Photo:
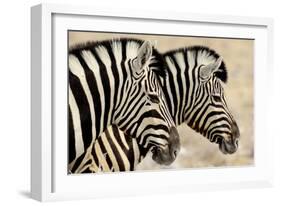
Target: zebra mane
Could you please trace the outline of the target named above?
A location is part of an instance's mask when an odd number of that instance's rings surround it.
[[[129,42],[136,42],[140,46],[143,44],[144,40],[132,38],[114,38],[116,39],[111,39],[99,41],[88,41],[84,43],[75,44],[75,45],[70,47],[68,52],[69,54],[79,52],[82,50],[86,50],[95,48],[101,46],[108,48],[115,42],[119,42],[123,45],[126,45],[128,41]],[[153,51],[152,56],[153,56],[155,61],[149,65],[153,67],[153,71],[158,75],[162,77],[165,77],[167,72],[167,66],[162,55],[158,52],[156,48],[153,47]]]
[[[85,50],[90,49],[101,46],[105,46],[110,45],[115,42],[125,43],[130,41],[134,41],[140,45],[145,41],[139,40],[141,39],[127,38],[114,38],[112,39],[103,40],[97,41],[91,40],[81,43],[74,44],[74,45],[69,47],[69,53],[74,53],[81,50]]]
[[[158,52],[158,50],[153,47],[153,52],[152,54],[155,58],[156,62],[152,63],[153,64],[149,65],[153,67],[153,71],[157,74],[157,77],[161,77],[165,78],[167,75],[168,71],[168,67],[166,61],[164,59],[163,55]]]
[[[206,55],[214,57],[216,59],[217,59],[221,56],[215,51],[205,46],[189,46],[191,47],[186,47],[173,50],[167,52],[163,54],[162,53],[163,57],[173,55],[179,52],[183,52],[185,53],[189,51],[195,53],[198,59],[198,55],[202,54],[203,53]],[[213,74],[223,82],[226,83],[228,78],[228,75],[225,63],[223,60],[219,68],[219,71],[218,71]]]

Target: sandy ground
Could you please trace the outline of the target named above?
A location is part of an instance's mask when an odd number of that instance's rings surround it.
[[[87,41],[93,41],[109,39],[121,37],[133,37],[156,42],[156,47],[161,53],[172,49],[194,45],[200,45],[207,46],[213,49],[222,56],[226,64],[229,76],[228,82],[225,86],[225,91],[228,105],[239,126],[241,137],[239,148],[235,154],[229,155],[225,155],[220,152],[217,145],[211,143],[201,135],[184,125],[178,127],[182,145],[180,153],[175,162],[170,167],[165,167],[158,165],[152,161],[150,156],[147,156],[138,167],[138,170],[149,170],[163,168],[192,168],[207,167],[230,166],[241,166],[252,165],[254,162],[254,145],[253,122],[253,54],[254,40],[211,38],[186,37],[170,36],[138,35],[119,34],[84,32],[69,32],[69,46]]]

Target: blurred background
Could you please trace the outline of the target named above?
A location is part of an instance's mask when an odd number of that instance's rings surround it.
[[[177,36],[124,34],[92,32],[79,32],[71,31],[69,34],[69,46],[71,47],[76,44],[88,41],[110,40],[114,38],[127,37],[137,38],[154,42],[157,49],[161,52],[188,46],[197,45],[208,46],[222,56],[227,68],[229,78],[227,84],[225,84],[225,94],[229,108],[237,122],[241,133],[239,148],[236,153],[229,155],[222,154],[219,150],[218,145],[212,143],[208,140],[185,125],[178,126],[181,142],[181,150],[175,162],[168,167],[159,165],[154,162],[149,155],[139,164],[137,170],[171,169],[188,168],[216,167],[223,166],[248,166],[254,164],[254,150],[253,117],[253,54],[254,42],[253,40],[199,37]]]

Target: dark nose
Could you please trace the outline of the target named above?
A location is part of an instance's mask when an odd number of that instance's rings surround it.
[[[171,127],[170,132],[170,136],[169,141],[170,139],[170,153],[171,157],[176,158],[179,152],[180,148],[180,141],[178,132],[176,128],[175,127]]]
[[[158,163],[159,164],[165,165],[169,165],[173,162],[174,162],[176,158],[179,153],[180,148],[180,144],[179,135],[177,130],[175,127],[171,127],[170,129],[168,142],[167,147],[163,148],[157,147],[152,151],[153,153],[152,159]]]

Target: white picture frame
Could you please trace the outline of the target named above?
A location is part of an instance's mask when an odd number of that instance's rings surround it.
[[[32,7],[31,12],[31,26],[32,72],[31,77],[32,81],[31,90],[32,97],[31,104],[32,111],[31,120],[32,125],[31,132],[31,197],[37,200],[44,201],[78,199],[132,195],[214,190],[215,189],[233,189],[255,187],[265,187],[272,186],[273,178],[273,134],[268,120],[274,115],[268,109],[274,96],[269,92],[273,85],[269,78],[273,76],[273,31],[273,20],[267,18],[208,15],[181,13],[164,13],[148,11],[119,10],[76,6],[49,4],[43,4]],[[255,95],[254,99],[255,105],[254,111],[255,133],[255,163],[252,167],[209,169],[194,169],[175,171],[161,171],[111,174],[88,176],[90,175],[72,176],[67,175],[65,158],[60,151],[64,143],[58,136],[65,136],[64,131],[57,126],[65,115],[64,110],[57,109],[61,106],[57,99],[66,97],[65,81],[66,69],[56,70],[57,66],[64,65],[67,60],[67,37],[66,33],[68,29],[91,30],[94,22],[95,30],[130,32],[130,25],[141,25],[146,26],[135,28],[134,33],[159,33],[172,34],[179,33],[184,35],[203,36],[219,36],[235,38],[255,38],[254,87]],[[156,30],[154,24],[160,25]],[[266,137],[266,142],[262,140]]]

